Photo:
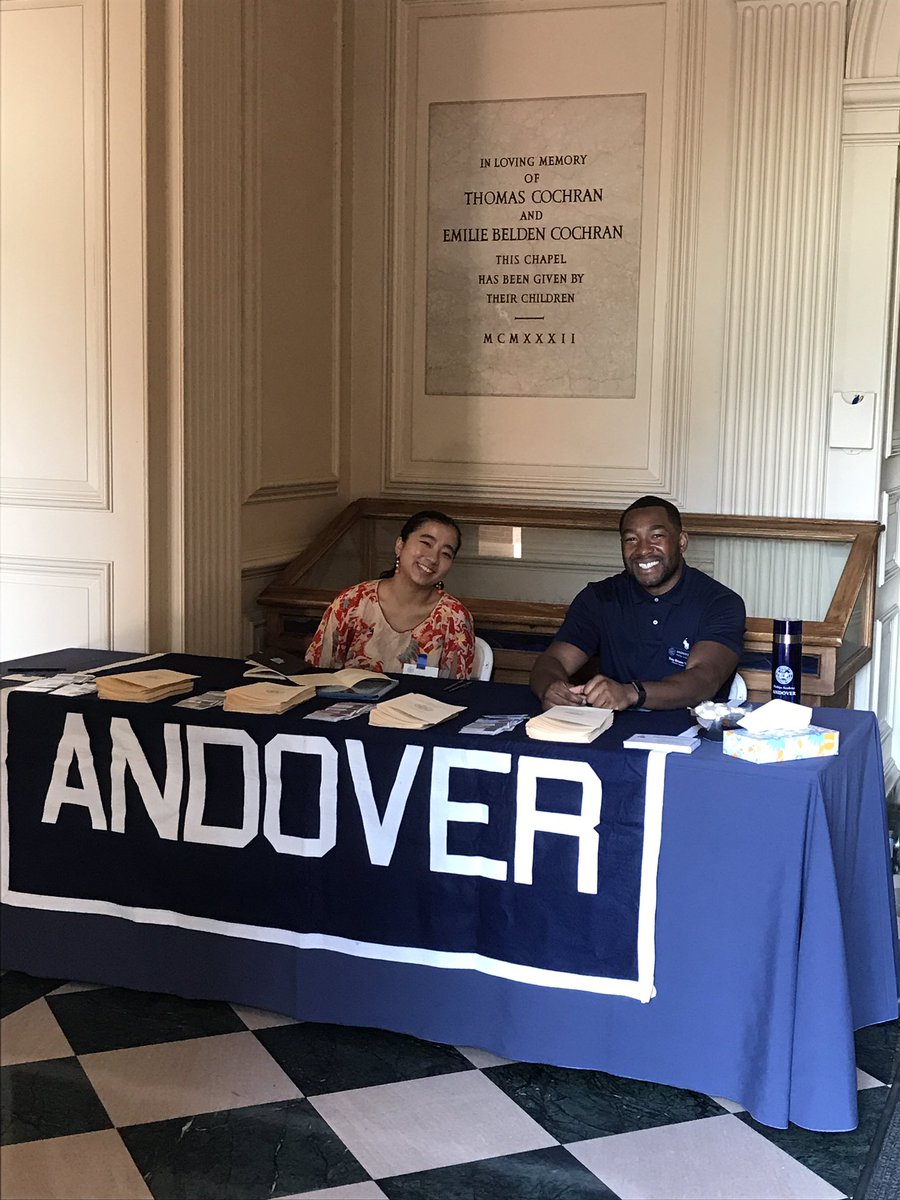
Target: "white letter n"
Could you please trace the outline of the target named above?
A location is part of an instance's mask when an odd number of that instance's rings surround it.
[[[183,776],[179,725],[164,723],[164,734],[166,753],[166,771],[164,787],[161,793],[139,742],[129,720],[113,716],[110,722],[112,749],[110,773],[111,787],[111,828],[113,832],[124,833],[126,808],[125,787],[125,768],[129,768],[145,808],[161,838],[177,841],[179,814]]]

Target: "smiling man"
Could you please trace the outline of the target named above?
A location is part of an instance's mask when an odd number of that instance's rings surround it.
[[[677,507],[655,496],[643,496],[624,511],[619,524],[624,572],[586,586],[575,598],[554,641],[536,660],[531,675],[531,686],[546,708],[555,705],[590,705],[620,711],[630,708],[675,709],[726,695],[742,650],[745,619],[745,605],[736,593],[683,561],[688,542]],[[571,684],[571,677],[595,657],[600,670],[584,684]]]

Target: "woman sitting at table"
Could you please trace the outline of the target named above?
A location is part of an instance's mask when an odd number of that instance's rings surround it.
[[[468,679],[473,667],[474,639],[472,618],[465,606],[444,591],[444,580],[461,545],[461,534],[457,524],[443,513],[427,510],[414,514],[402,528],[395,544],[395,566],[376,580],[360,583],[340,593],[326,611],[306,653],[306,661],[314,666],[332,668],[355,667],[401,673],[406,663],[437,668],[441,677]]]

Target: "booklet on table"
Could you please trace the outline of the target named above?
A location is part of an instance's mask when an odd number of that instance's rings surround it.
[[[553,706],[538,716],[531,718],[525,725],[527,735],[534,739],[582,744],[592,741],[612,725],[613,710],[590,707]]]

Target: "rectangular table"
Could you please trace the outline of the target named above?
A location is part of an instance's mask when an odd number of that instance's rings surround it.
[[[4,693],[9,736],[4,806],[2,962],[10,969],[249,1004],[313,1020],[382,1027],[454,1044],[479,1045],[509,1058],[601,1070],[729,1097],[767,1124],[843,1131],[857,1124],[853,1029],[897,1017],[897,946],[877,724],[873,714],[819,709],[815,720],[841,730],[839,757],[763,767],[726,758],[716,742],[645,769],[645,755],[620,748],[632,731],[676,731],[687,714],[620,714],[609,732],[587,748],[534,742],[521,731],[486,739],[458,732],[479,712],[535,712],[535,698],[518,686],[474,683],[445,699],[468,706],[461,718],[418,735],[371,728],[362,720],[332,725],[305,720],[306,705],[276,718],[48,696]],[[201,673],[197,691],[239,683],[243,663],[165,655],[151,663]]]

